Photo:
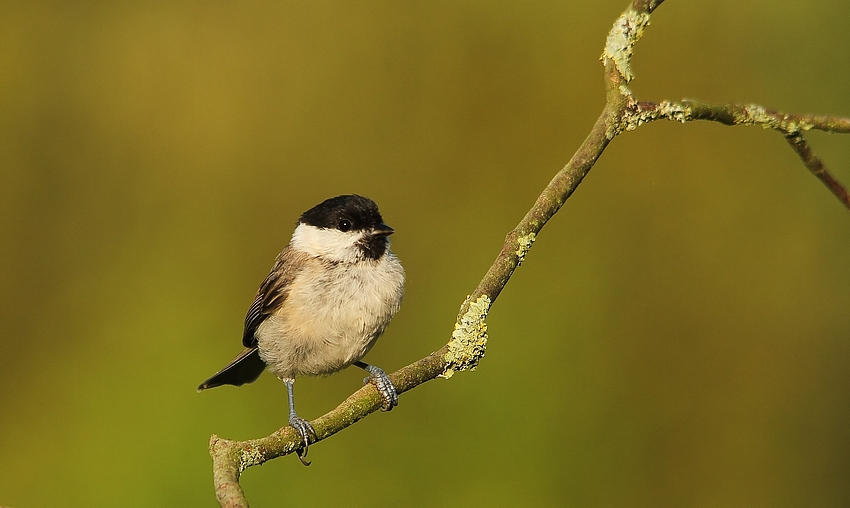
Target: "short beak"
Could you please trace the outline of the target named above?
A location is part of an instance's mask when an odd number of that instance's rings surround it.
[[[388,236],[394,233],[394,229],[387,225],[383,223],[379,223],[373,227],[372,234],[374,236]]]

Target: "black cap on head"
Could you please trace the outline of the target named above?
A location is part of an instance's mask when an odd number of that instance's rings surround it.
[[[388,244],[387,236],[393,233],[392,229],[384,223],[377,206],[371,199],[357,195],[342,195],[324,201],[302,214],[300,218],[300,223],[324,229],[334,229],[344,232],[371,231],[359,241],[358,245],[364,257],[371,259],[379,259],[386,251]]]
[[[377,206],[371,199],[357,195],[343,195],[328,199],[310,209],[302,214],[299,221],[305,224],[321,228],[357,231],[370,229],[383,223],[383,221]]]

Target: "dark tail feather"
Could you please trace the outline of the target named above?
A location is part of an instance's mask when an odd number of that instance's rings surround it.
[[[227,384],[238,386],[255,381],[260,375],[265,368],[265,364],[260,357],[257,347],[247,348],[241,353],[228,365],[205,381],[198,387],[198,391]]]

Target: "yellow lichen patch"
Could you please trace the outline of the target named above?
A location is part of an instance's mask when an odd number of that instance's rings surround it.
[[[791,115],[777,113],[768,110],[762,106],[755,104],[748,104],[743,106],[743,114],[737,123],[748,125],[760,125],[767,130],[768,128],[778,130],[786,134],[795,134],[812,129],[814,125],[802,118]]]
[[[257,464],[261,464],[263,461],[263,456],[260,448],[249,446],[242,449],[240,455],[239,470],[241,472],[250,467]]]
[[[622,130],[627,131],[631,131],[644,124],[661,118],[665,118],[683,123],[691,119],[693,114],[691,109],[687,106],[671,103],[667,101],[663,101],[655,108],[643,110],[631,111],[626,111],[623,115],[621,123]]]
[[[689,109],[678,104],[674,104],[668,101],[662,101],[659,105],[659,116],[683,123],[690,119],[692,113]]]
[[[632,80],[633,76],[630,66],[630,60],[634,45],[640,38],[644,30],[649,23],[650,17],[648,13],[640,13],[629,7],[614,24],[607,38],[604,52],[602,56],[603,63],[609,59],[613,60],[622,77],[628,82]]]
[[[448,351],[443,358],[447,365],[441,377],[451,378],[456,371],[465,370],[473,370],[485,353],[487,341],[487,328],[485,320],[491,305],[491,300],[487,295],[483,295],[474,301],[469,302],[467,310],[456,322],[451,339],[448,344]]]
[[[518,265],[521,265],[527,253],[533,244],[536,238],[536,234],[532,232],[526,235],[522,235],[517,239],[518,247],[516,251],[516,254],[518,258]]]
[[[764,128],[773,128],[776,126],[773,118],[764,107],[756,104],[750,104],[743,106],[747,116],[744,123],[749,124],[760,124]]]

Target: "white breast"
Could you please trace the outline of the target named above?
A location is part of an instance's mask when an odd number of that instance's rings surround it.
[[[399,309],[403,293],[404,271],[398,259],[388,251],[380,259],[346,263],[326,264],[313,257],[298,274],[289,289],[288,296],[278,312],[266,319],[258,328],[256,333],[260,354],[271,372],[283,379],[292,378],[299,374],[314,375],[329,374],[346,367],[365,356]]]

